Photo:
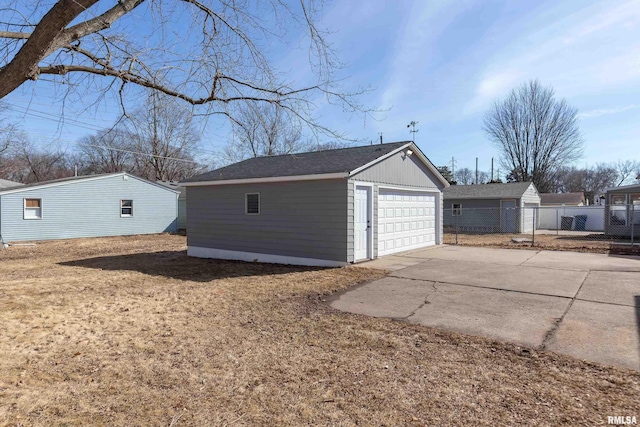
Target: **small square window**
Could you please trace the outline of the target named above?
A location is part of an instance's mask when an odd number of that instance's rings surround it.
[[[24,211],[23,215],[24,219],[42,219],[42,203],[41,199],[30,199],[24,198]]]
[[[256,215],[260,214],[260,197],[259,193],[250,193],[245,195],[245,213],[248,215]]]
[[[462,212],[462,204],[460,203],[453,203],[452,206],[452,216],[461,216]]]
[[[622,194],[618,195],[615,194],[611,195],[611,205],[625,205],[626,203],[626,195]]]
[[[133,200],[121,200],[121,217],[132,217],[133,215]]]

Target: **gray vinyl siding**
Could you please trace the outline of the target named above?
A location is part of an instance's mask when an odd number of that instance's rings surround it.
[[[130,176],[125,181],[121,174],[97,179],[79,180],[53,186],[27,189],[18,192],[0,195],[0,232],[4,241],[24,241],[159,233],[177,230],[177,193]],[[24,219],[24,198],[38,198],[42,200],[42,219]],[[120,217],[120,202],[124,199],[133,199],[133,217]]]
[[[499,231],[500,227],[500,199],[450,199],[448,198],[444,200],[444,214],[443,219],[444,227],[448,229],[457,225],[460,231],[479,232],[492,232]],[[452,208],[453,204],[462,204],[462,214],[456,217],[452,215]]]
[[[407,157],[404,151],[402,151],[352,176],[351,179],[358,181],[370,182],[419,188],[429,190],[441,190],[445,187],[434,174],[414,155]]]
[[[349,181],[347,184],[347,227],[346,231],[347,239],[347,262],[351,263],[355,261],[354,248],[355,243],[354,228],[354,192],[355,188],[353,182]]]
[[[349,193],[346,179],[229,185],[199,186],[189,187],[187,211],[187,243],[189,247],[197,247],[346,262],[348,244],[353,249],[353,236],[349,239],[347,235],[347,220],[353,221],[353,210],[350,216],[347,208]],[[245,215],[245,193],[260,193],[260,215]]]
[[[187,223],[187,217],[186,219],[187,211],[187,207],[186,198],[179,198],[178,201],[178,220],[177,225],[178,229],[186,229]]]

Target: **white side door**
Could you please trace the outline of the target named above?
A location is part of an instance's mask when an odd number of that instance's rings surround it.
[[[370,205],[369,200],[371,192],[371,187],[356,186],[354,201],[354,261],[364,260],[369,258],[370,249],[370,235],[369,230],[371,223],[369,205]]]

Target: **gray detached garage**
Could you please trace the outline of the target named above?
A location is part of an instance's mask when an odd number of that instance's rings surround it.
[[[337,266],[442,243],[442,190],[449,185],[418,147],[412,141],[249,159],[182,181],[187,190],[187,236],[188,252],[190,256],[303,265]]]

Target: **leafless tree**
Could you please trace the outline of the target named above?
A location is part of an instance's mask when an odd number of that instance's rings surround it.
[[[131,151],[133,151],[134,173],[150,180],[177,181],[191,176],[199,171],[200,167],[194,156],[200,142],[200,134],[191,111],[165,95],[152,92],[144,106],[140,107],[125,123],[132,138]]]
[[[564,99],[558,101],[554,97],[554,90],[550,87],[544,87],[537,81],[531,81],[518,88],[514,89],[506,99],[495,103],[485,117],[484,124],[484,131],[501,153],[501,164],[508,170],[514,171],[516,181],[532,181],[541,192],[549,191],[550,183],[553,175],[558,168],[581,157],[583,150],[583,141],[579,131],[577,119],[577,110],[569,105]]]
[[[21,145],[13,148],[7,160],[7,172],[8,179],[19,182],[26,183],[33,183],[73,176],[72,166],[70,166],[65,152],[61,150],[53,148],[36,148],[33,144],[28,141],[24,141]]]
[[[3,19],[0,25],[0,100],[27,82],[46,76],[68,90],[87,90],[93,98],[113,90],[125,106],[128,95],[137,95],[135,88],[151,89],[195,106],[205,106],[206,113],[228,116],[235,123],[237,107],[247,102],[276,105],[309,126],[316,133],[337,134],[316,121],[313,113],[316,100],[323,96],[323,103],[336,104],[351,113],[367,112],[357,100],[362,89],[349,93],[341,87],[335,74],[343,66],[336,58],[327,40],[328,33],[317,25],[321,7],[318,0],[239,0],[231,2],[220,0],[69,0],[47,1],[17,0],[3,8]],[[291,52],[290,39],[304,36],[310,52],[302,53],[312,77],[299,78],[309,84],[298,84],[288,80],[278,67],[272,50],[287,46]]]
[[[478,178],[477,182],[474,183],[479,184],[484,184],[489,182],[490,180],[490,174],[484,171],[479,171],[478,174]]]
[[[467,168],[460,168],[455,171],[455,179],[458,185],[470,185],[474,183],[475,173],[471,169]]]
[[[563,167],[558,170],[554,181],[556,185],[550,190],[553,192],[584,192],[587,199],[592,203],[604,189],[615,186],[618,178],[618,174],[615,168],[609,164],[601,163],[589,168]]]
[[[611,166],[616,169],[617,175],[617,186],[633,182],[640,173],[640,161],[634,160],[619,160]]]
[[[278,106],[255,103],[249,103],[241,110],[238,121],[233,128],[234,135],[233,140],[224,150],[225,161],[232,163],[251,157],[269,156],[293,153],[297,152],[308,151],[318,147],[309,140],[303,138],[302,125],[297,118]]]
[[[80,165],[81,169],[84,174],[98,173],[133,172],[134,166],[134,155],[131,149],[133,144],[134,136],[128,132],[122,127],[110,128],[92,135],[81,138],[78,144],[78,150],[80,157]]]

